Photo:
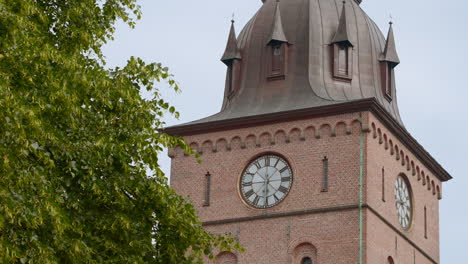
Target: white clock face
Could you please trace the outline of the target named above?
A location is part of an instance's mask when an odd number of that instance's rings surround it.
[[[395,191],[396,205],[399,221],[399,222],[404,229],[408,229],[411,225],[412,219],[413,206],[412,202],[411,193],[408,185],[406,180],[402,176],[398,176],[397,180],[395,184]]]
[[[257,208],[269,208],[274,206],[281,202],[287,195],[291,189],[293,177],[292,171],[288,163],[283,158],[273,155],[266,155],[258,158],[249,164],[242,175],[240,184],[241,194],[244,200],[250,205]]]

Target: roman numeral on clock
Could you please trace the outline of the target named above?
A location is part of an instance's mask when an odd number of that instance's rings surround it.
[[[253,186],[251,185],[254,183],[250,182],[245,183],[241,184],[245,187]]]
[[[256,166],[257,170],[261,168],[260,164],[256,161],[252,164],[254,164]]]
[[[260,197],[258,196],[257,195],[253,202],[253,204],[257,205],[259,201]]]
[[[254,191],[252,190],[249,191],[245,193],[246,198],[250,198],[254,193]]]
[[[278,189],[278,191],[279,191],[285,194],[289,191],[288,190],[286,187],[282,186],[281,185]]]
[[[289,182],[291,179],[291,177],[283,177],[282,179],[281,177],[281,182]]]
[[[273,197],[275,201],[275,203],[279,201],[279,198],[275,195],[277,194],[273,195]]]

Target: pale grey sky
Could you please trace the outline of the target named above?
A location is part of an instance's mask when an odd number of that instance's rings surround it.
[[[466,263],[468,256],[468,179],[463,166],[468,164],[468,142],[463,136],[468,136],[468,87],[465,83],[468,76],[468,52],[465,46],[468,42],[467,27],[468,1],[464,0],[379,0],[363,0],[362,8],[377,22],[383,32],[387,32],[390,13],[393,18],[395,34],[401,63],[396,69],[396,79],[400,111],[407,129],[453,176],[454,180],[444,185],[444,198],[441,202],[441,263],[446,264]],[[165,93],[168,100],[177,106],[182,115],[181,120],[168,120],[169,125],[197,119],[216,113],[221,108],[226,68],[219,60],[225,48],[232,13],[235,13],[237,34],[261,5],[261,0],[207,0],[203,1],[177,0],[166,1],[140,0],[144,15],[134,31],[119,24],[115,41],[106,46],[105,50],[110,66],[122,66],[130,56],[138,56],[149,62],[160,62],[169,67],[183,89],[183,94]],[[166,155],[162,155],[162,167],[169,175],[170,161]]]

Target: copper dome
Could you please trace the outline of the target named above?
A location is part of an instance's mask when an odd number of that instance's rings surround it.
[[[387,39],[376,25],[361,8],[357,0],[285,0],[267,0],[244,28],[237,39],[232,37],[235,28],[231,27],[231,36],[223,60],[229,66],[229,60],[236,61],[238,68],[234,73],[228,73],[225,95],[221,111],[213,116],[190,123],[195,124],[277,113],[344,103],[370,98],[374,98],[399,124],[403,126],[397,105],[394,75],[388,75],[389,80],[383,82],[382,63],[387,63],[392,69],[399,63],[391,27]],[[267,45],[272,41],[287,44],[284,78],[268,79],[268,73],[270,50]],[[334,62],[333,43],[343,43],[350,48],[349,61],[350,72],[348,78],[337,78],[334,74]],[[232,84],[227,83],[236,78],[236,87],[233,92]],[[386,96],[385,88],[392,97]],[[384,88],[385,83],[390,87]]]

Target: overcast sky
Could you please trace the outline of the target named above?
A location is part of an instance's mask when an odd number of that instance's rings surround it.
[[[468,136],[468,88],[466,84],[468,77],[468,21],[468,0],[363,0],[362,8],[375,20],[383,32],[387,32],[390,14],[393,18],[395,34],[401,64],[396,68],[396,78],[399,106],[404,123],[410,132],[452,175],[455,179],[443,186],[444,198],[441,202],[441,264],[459,264],[468,259],[468,178],[463,167],[468,164],[468,144],[464,136]],[[110,66],[123,66],[130,56],[138,56],[149,62],[160,62],[169,67],[183,89],[183,94],[164,93],[167,99],[174,104],[182,114],[180,121],[168,120],[168,124],[175,124],[202,118],[219,111],[222,101],[226,67],[219,60],[225,48],[231,17],[235,13],[237,34],[262,4],[260,0],[206,0],[202,1],[184,0],[161,1],[155,0],[139,0],[144,14],[136,29],[132,30],[123,25],[119,25],[115,41],[106,46],[105,50]],[[163,154],[162,167],[169,174],[170,160]]]

